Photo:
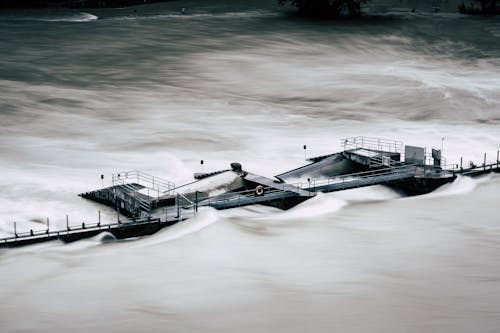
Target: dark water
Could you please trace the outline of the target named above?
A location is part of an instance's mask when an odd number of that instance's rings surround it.
[[[420,2],[416,14],[401,8],[413,2],[372,2],[364,20],[318,21],[297,18],[271,1],[244,2],[190,0],[121,9],[96,10],[85,13],[68,10],[0,12],[0,229],[2,237],[12,234],[14,220],[20,230],[43,229],[47,216],[53,226],[64,226],[66,213],[74,224],[95,219],[100,208],[108,222],[114,218],[113,212],[79,198],[75,194],[101,186],[100,174],[105,174],[105,186],[112,171],[139,169],[180,183],[189,180],[204,158],[206,171],[226,168],[231,161],[240,161],[246,169],[270,176],[303,163],[302,145],[307,143],[309,156],[337,151],[341,138],[362,135],[404,140],[407,144],[443,148],[448,163],[482,161],[484,152],[492,162],[500,145],[500,19],[495,17],[467,17],[452,13],[455,3],[441,4],[446,11],[432,15],[430,2]],[[497,259],[500,248],[499,177],[491,176],[476,180],[462,178],[432,194],[415,198],[403,198],[382,186],[320,196],[286,213],[260,206],[224,212],[204,211],[195,219],[142,240],[103,244],[98,238],[65,246],[57,243],[0,252],[0,326],[4,332],[74,331],[271,332],[337,331],[348,332],[497,332],[499,324],[500,266]],[[179,14],[184,6],[188,15]]]

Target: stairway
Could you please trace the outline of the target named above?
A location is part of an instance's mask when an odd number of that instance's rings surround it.
[[[370,158],[369,162],[369,166],[370,168],[391,167],[396,167],[404,165],[404,163],[399,161],[392,160],[389,156],[385,156],[381,154],[380,154]]]
[[[119,207],[120,211],[126,215],[131,216],[144,216],[144,213],[149,214],[152,208],[151,199],[147,196],[138,192],[140,190],[144,188],[144,186],[134,183],[126,183],[121,185],[117,185],[97,190],[79,194],[81,197],[107,205],[115,209]]]

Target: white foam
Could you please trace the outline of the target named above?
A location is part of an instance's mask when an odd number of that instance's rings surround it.
[[[482,180],[465,176],[461,176],[459,175],[455,181],[451,183],[446,184],[440,187],[436,190],[430,193],[421,196],[413,197],[416,198],[436,198],[466,194],[472,192]]]
[[[341,191],[332,193],[332,196],[336,197],[336,198],[350,202],[360,202],[381,201],[395,199],[400,198],[399,194],[393,190],[387,187],[380,185],[375,185],[366,187]]]
[[[234,12],[210,13],[190,13],[188,8],[185,14],[180,12],[176,13],[163,14],[157,15],[132,15],[122,16],[110,18],[110,19],[115,20],[140,20],[144,19],[149,20],[176,19],[192,20],[193,19],[202,19],[206,18],[211,19],[228,19],[239,18],[243,19],[247,18],[270,17],[274,17],[282,15],[282,14],[278,12],[264,11],[256,11]]]
[[[115,241],[116,239],[111,233],[107,232],[102,232],[97,235],[93,237],[87,238],[77,241],[69,243],[64,243],[58,242],[57,244],[65,245],[54,249],[58,251],[69,252],[76,252],[89,249],[111,241]]]
[[[315,217],[335,213],[347,205],[347,201],[345,200],[334,197],[331,193],[329,194],[318,193],[315,197],[308,200],[296,206],[289,210],[272,215],[271,218],[277,220],[301,219],[305,218],[309,219]],[[261,219],[267,219],[270,217],[264,217]]]
[[[139,241],[132,247],[140,247],[151,246],[165,243],[198,232],[214,223],[220,218],[215,209],[203,207],[200,210],[197,215],[183,222],[180,222],[153,235]]]
[[[44,20],[42,21],[53,22],[89,22],[93,21],[98,20],[98,16],[88,13],[84,12],[80,12],[79,14],[65,17],[49,19]]]

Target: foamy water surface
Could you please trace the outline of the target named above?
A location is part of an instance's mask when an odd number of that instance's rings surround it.
[[[342,138],[362,135],[401,140],[410,145],[443,148],[447,163],[470,162],[494,161],[500,146],[500,21],[495,17],[471,18],[452,13],[431,14],[426,6],[416,13],[395,9],[388,14],[375,13],[390,2],[371,6],[373,12],[361,21],[317,21],[300,19],[277,7],[274,1],[239,2],[191,0],[126,8],[89,11],[37,11],[0,13],[0,169],[0,237],[12,235],[14,220],[19,231],[43,230],[48,217],[52,228],[65,226],[67,214],[72,225],[97,220],[99,209],[104,222],[115,221],[114,211],[80,198],[76,194],[101,187],[110,183],[111,172],[136,169],[179,183],[190,181],[204,159],[204,171],[225,169],[235,160],[252,172],[271,176],[303,164],[305,143],[307,157],[336,152]],[[56,242],[0,252],[0,321],[1,332],[98,331],[247,332],[321,332],[335,330],[345,332],[494,332],[498,329],[500,224],[498,209],[500,178],[496,175],[475,179],[462,177],[431,194],[406,199],[388,188],[378,186],[320,195],[288,211],[259,206],[224,211],[202,210],[197,217],[140,240],[110,241],[108,234],[66,245]]]

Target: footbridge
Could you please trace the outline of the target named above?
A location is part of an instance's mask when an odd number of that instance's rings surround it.
[[[301,182],[293,184],[270,182],[268,178],[263,177],[265,182],[259,177],[252,177],[253,182],[265,184],[262,193],[258,193],[254,190],[249,190],[229,193],[207,198],[198,202],[198,207],[203,206],[209,206],[218,209],[226,209],[248,205],[261,204],[268,205],[295,197],[298,202],[304,201],[316,195],[317,192],[332,192],[369,186],[384,184],[388,184],[394,181],[399,181],[425,175],[428,176],[433,173],[439,177],[439,172],[432,168],[425,170],[419,166],[410,166],[391,167],[389,168],[348,174],[336,177],[321,179],[310,179],[306,182]]]

